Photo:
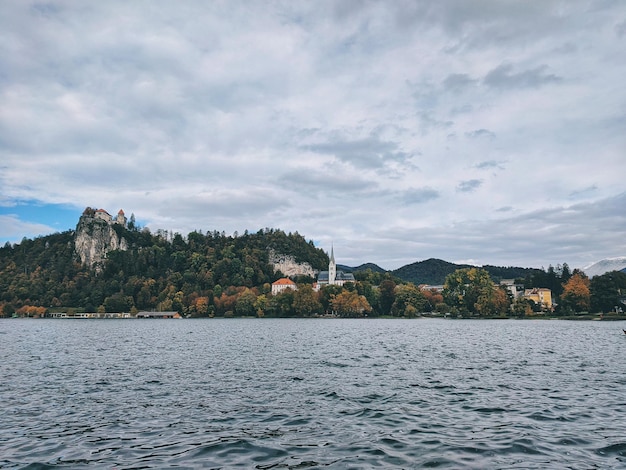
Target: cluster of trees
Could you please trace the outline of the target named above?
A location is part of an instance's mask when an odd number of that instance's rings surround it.
[[[296,290],[288,289],[272,296],[267,285],[263,290],[230,288],[223,292],[219,298],[214,298],[212,305],[209,299],[202,299],[202,310],[188,311],[192,315],[226,316],[237,315],[248,315],[282,317],[308,317],[322,315],[332,315],[349,318],[385,316],[408,317],[416,316],[429,309],[430,292],[425,293],[413,284],[403,282],[387,273],[376,273],[368,270],[358,273],[359,280],[353,283],[347,283],[343,286],[331,285],[322,287],[319,291],[315,291],[311,283],[299,283]],[[442,301],[441,295],[437,300]]]
[[[541,271],[526,280],[518,279],[517,282],[526,288],[545,287],[551,290],[554,305],[546,307],[535,303],[531,300],[521,297],[514,300],[505,287],[495,285],[486,270],[477,268],[466,268],[457,270],[446,278],[443,295],[446,306],[455,315],[487,317],[498,316],[527,316],[545,309],[557,315],[566,315],[585,312],[622,313],[626,296],[626,273],[614,271],[589,279],[583,272],[576,270],[570,272],[568,266],[565,264],[555,269],[551,267],[546,271]]]
[[[450,308],[453,314],[484,316],[495,316],[506,315],[510,310],[511,300],[505,288],[495,285],[487,271],[477,268],[462,268],[447,276],[444,286],[443,295],[445,302]]]
[[[284,275],[275,271],[269,259],[269,251],[293,256],[299,262],[308,262],[314,269],[323,270],[328,267],[328,255],[298,234],[267,228],[254,233],[226,235],[222,232],[193,232],[185,236],[159,231],[154,234],[133,224],[128,228],[114,224],[114,229],[128,241],[129,250],[109,252],[103,270],[96,271],[82,265],[74,252],[74,231],[68,231],[4,246],[0,250],[0,315],[41,316],[45,311],[69,309],[79,312],[135,312],[141,310],[174,310],[188,316],[295,316],[304,317],[330,313],[345,317],[384,316],[412,317],[428,311],[476,316],[528,315],[538,308],[530,302],[513,301],[506,291],[493,283],[494,275],[487,270],[469,267],[457,270],[447,276],[443,293],[420,288],[387,272],[370,269],[354,272],[356,282],[342,286],[327,286],[316,293],[311,286],[315,279],[305,276],[297,277],[298,290],[271,295],[271,283]],[[581,272],[572,272],[566,264],[545,270],[534,270],[518,281],[527,288],[549,287],[558,303],[557,313],[592,311],[610,312],[620,305],[626,285],[626,273],[608,273],[589,280]]]

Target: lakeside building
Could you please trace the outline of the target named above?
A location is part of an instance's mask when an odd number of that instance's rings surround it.
[[[504,279],[500,281],[500,285],[506,288],[509,292],[514,300],[520,297],[524,297],[524,286],[521,284],[516,284],[514,279]]]
[[[334,256],[334,248],[331,246],[331,252],[328,271],[321,271],[318,275],[317,281],[314,285],[314,288],[317,292],[322,286],[329,285],[343,286],[346,282],[356,282],[353,273],[346,273],[340,270],[338,272]]]
[[[176,311],[166,311],[162,312],[148,311],[137,312],[136,318],[140,318],[144,319],[146,318],[161,319],[178,319],[182,318],[180,314]]]
[[[128,318],[132,318],[131,313],[127,312],[102,313],[88,312],[75,313],[61,312],[51,312],[44,315],[48,318],[65,319],[113,319]]]
[[[271,287],[271,291],[272,295],[276,295],[288,289],[297,290],[297,286],[291,279],[287,278],[281,278],[274,282]]]
[[[534,288],[532,289],[526,289],[524,292],[524,298],[532,300],[543,308],[548,310],[552,310],[552,303],[551,290],[546,288]]]

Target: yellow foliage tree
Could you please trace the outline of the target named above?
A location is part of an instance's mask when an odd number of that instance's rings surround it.
[[[572,310],[576,312],[588,311],[590,307],[590,300],[591,296],[590,287],[590,282],[587,276],[577,271],[563,286],[563,292],[561,296],[561,301],[562,307],[565,311]]]
[[[371,313],[372,309],[366,298],[354,291],[345,290],[333,297],[331,304],[332,308],[338,315],[346,317],[361,317],[370,313]]]

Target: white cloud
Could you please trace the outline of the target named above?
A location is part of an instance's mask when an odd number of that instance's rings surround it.
[[[0,214],[0,226],[2,226],[2,240],[10,242],[17,242],[25,237],[28,238],[33,238],[42,234],[48,234],[56,232],[57,230],[44,224],[36,223],[31,223],[20,220],[16,214]]]
[[[626,7],[617,2],[450,1],[446,2],[399,1],[245,2],[58,2],[6,1],[0,8],[0,184],[0,199],[5,206],[18,199],[125,210],[152,227],[188,231],[199,228],[231,231],[272,227],[299,232],[326,245],[335,239],[337,251],[356,264],[374,260],[387,268],[433,256],[450,260],[475,259],[492,264],[536,265],[556,252],[570,265],[593,254],[624,255],[625,247],[581,219],[568,224],[584,242],[554,243],[553,220],[574,202],[600,208],[623,193],[626,110],[624,30]],[[612,230],[623,234],[626,225],[616,213]],[[518,232],[508,233],[507,223],[519,224]],[[572,212],[578,217],[592,217],[587,210]],[[514,244],[500,233],[513,235]]]

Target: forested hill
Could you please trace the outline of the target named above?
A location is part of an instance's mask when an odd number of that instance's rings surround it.
[[[458,269],[471,267],[470,265],[462,264],[456,264],[437,259],[430,258],[426,260],[410,264],[393,271],[392,274],[405,281],[420,284],[441,285],[444,283],[446,276]],[[481,267],[488,272],[494,280],[522,278],[535,274],[541,270],[530,268],[508,267],[499,267],[486,265]]]
[[[102,305],[109,311],[168,309],[179,309],[181,305],[192,305],[197,297],[219,297],[228,289],[252,288],[260,292],[268,290],[270,284],[283,274],[276,271],[269,258],[272,252],[288,256],[296,262],[307,262],[314,271],[327,269],[329,260],[326,253],[297,233],[286,233],[280,230],[266,228],[255,233],[228,236],[222,232],[193,232],[185,236],[159,231],[155,235],[146,230],[129,230],[121,225],[111,224],[125,250],[108,250],[99,269],[82,262],[77,253],[75,244],[78,230],[83,234],[98,233],[97,225],[102,223],[96,220],[86,226],[82,218],[76,230],[25,240],[18,244],[12,245],[8,243],[0,249],[0,310],[6,312],[24,305],[50,307],[75,307],[93,311]]]
[[[365,271],[370,270],[375,273],[386,273],[387,271],[379,266],[373,263],[366,263],[355,267],[351,267],[344,265],[338,264],[337,268],[345,272],[352,272],[352,273],[361,271]]]

